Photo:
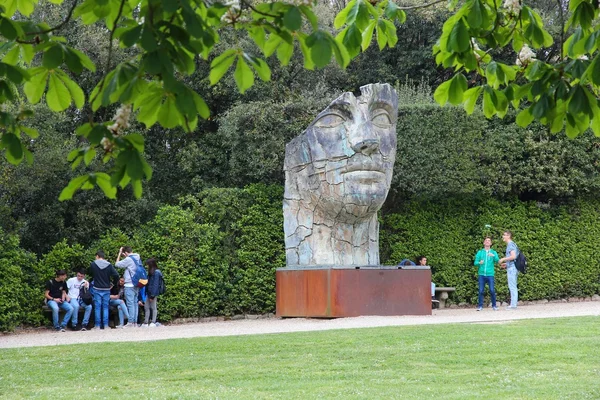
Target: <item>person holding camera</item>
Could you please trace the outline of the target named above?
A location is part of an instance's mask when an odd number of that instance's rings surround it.
[[[477,252],[475,256],[474,265],[478,267],[478,282],[479,286],[478,297],[478,306],[477,311],[481,311],[483,308],[483,304],[485,285],[487,284],[489,288],[492,306],[493,311],[497,311],[498,309],[496,302],[495,283],[495,264],[499,262],[499,256],[495,250],[491,249],[492,241],[490,237],[485,237],[483,243],[484,247]]]

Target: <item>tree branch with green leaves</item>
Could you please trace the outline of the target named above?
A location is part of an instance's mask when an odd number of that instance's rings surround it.
[[[35,140],[39,133],[26,125],[32,113],[28,106],[44,100],[51,110],[61,112],[71,107],[89,107],[91,118],[75,131],[85,145],[72,151],[68,158],[74,169],[84,167],[88,172],[72,180],[60,195],[61,200],[70,199],[77,190],[100,187],[108,198],[116,198],[118,187],[131,186],[137,198],[142,195],[142,182],[151,178],[152,170],[144,158],[144,135],[131,129],[131,117],[147,129],[157,124],[166,129],[181,128],[189,132],[196,130],[200,119],[209,119],[210,112],[203,95],[186,84],[186,78],[195,73],[199,58],[210,64],[208,82],[215,86],[230,70],[239,91],[243,93],[253,86],[256,78],[269,82],[272,73],[266,60],[274,56],[283,66],[288,65],[295,50],[299,48],[305,69],[322,68],[334,61],[343,68],[375,42],[380,50],[396,45],[398,28],[406,19],[405,10],[432,7],[445,3],[451,13],[434,48],[437,65],[454,69],[454,75],[437,88],[434,95],[439,104],[462,104],[470,114],[480,102],[486,117],[503,117],[511,106],[519,110],[517,121],[523,127],[536,120],[549,126],[553,133],[565,130],[568,137],[575,137],[590,128],[600,136],[600,110],[597,98],[600,87],[600,60],[598,56],[598,0],[571,0],[568,7],[569,19],[563,31],[568,35],[563,46],[564,55],[545,62],[536,57],[554,44],[539,14],[523,0],[437,0],[415,5],[400,5],[391,0],[350,0],[334,19],[334,34],[323,27],[313,10],[314,2],[310,0],[263,2],[251,0],[84,0],[80,3],[74,2],[64,21],[54,27],[30,18],[38,5],[38,0],[0,0],[0,105],[0,146],[9,162],[16,164],[34,158],[27,148],[27,140]],[[88,55],[72,46],[60,32],[70,20],[85,24],[102,24],[105,28],[109,54],[105,69],[91,93],[84,93],[74,76],[97,68]],[[221,35],[232,30],[251,41],[253,48],[238,46],[217,52]],[[113,66],[111,57],[113,40],[134,56]],[[515,53],[515,63],[507,64],[494,59],[496,50],[511,48]],[[119,107],[112,120],[99,120],[97,110]],[[105,172],[91,171],[95,159],[106,165]],[[466,80],[476,74],[482,79]],[[59,6],[63,0],[50,0]],[[21,101],[21,90],[27,102]]]

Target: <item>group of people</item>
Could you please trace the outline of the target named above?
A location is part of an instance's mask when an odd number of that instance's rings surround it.
[[[486,283],[488,285],[491,298],[492,310],[498,311],[496,300],[495,285],[495,268],[496,264],[507,271],[507,278],[510,295],[510,304],[506,309],[513,310],[517,308],[518,298],[517,278],[519,273],[516,267],[515,262],[519,251],[517,246],[512,239],[512,233],[509,231],[504,231],[502,235],[502,240],[507,244],[505,257],[500,258],[495,250],[491,249],[492,241],[490,237],[485,237],[483,244],[483,248],[478,251],[475,256],[474,265],[479,267],[478,272],[478,282],[479,286],[478,295],[478,304],[477,311],[483,310],[483,303]],[[398,264],[401,266],[427,266],[427,258],[423,256],[416,257],[416,263],[408,259],[403,260]],[[435,283],[431,282],[431,292],[432,300],[435,301]]]
[[[109,326],[109,309],[111,305],[117,308],[119,316],[119,325],[115,328],[144,327],[157,327],[157,299],[160,294],[163,277],[155,259],[150,257],[145,263],[148,268],[147,275],[147,281],[140,284],[134,284],[136,273],[138,266],[142,266],[140,255],[133,252],[131,247],[121,247],[114,266],[106,260],[104,252],[99,250],[89,268],[90,281],[86,280],[86,271],[82,269],[73,277],[67,280],[67,274],[65,270],[58,270],[54,279],[49,280],[46,284],[45,297],[46,303],[51,310],[54,329],[64,332],[69,321],[73,330],[87,330],[92,310],[94,308],[94,330],[101,330]],[[94,302],[88,302],[81,294],[89,289]],[[144,322],[138,325],[139,311],[140,306],[144,308]],[[80,307],[86,309],[80,326],[78,322]],[[59,324],[59,312],[61,308],[65,313],[63,320]],[[124,269],[122,278],[117,271],[117,269]]]
[[[518,293],[517,280],[519,272],[516,267],[515,262],[518,255],[519,249],[512,239],[512,233],[509,231],[504,231],[502,235],[502,240],[507,244],[505,257],[499,258],[497,252],[491,248],[492,242],[491,237],[486,237],[483,242],[484,247],[477,252],[475,256],[474,265],[478,267],[478,282],[479,286],[478,297],[478,306],[477,311],[483,310],[483,304],[485,285],[487,284],[490,292],[492,308],[494,310],[498,310],[496,301],[495,284],[495,265],[499,264],[501,268],[506,269],[507,275],[507,281],[510,294],[510,303],[506,310],[516,310],[518,301]]]

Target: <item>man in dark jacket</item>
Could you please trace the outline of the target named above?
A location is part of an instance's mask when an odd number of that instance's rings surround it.
[[[112,277],[112,285],[118,285],[119,275],[113,265],[106,261],[104,252],[100,249],[96,254],[96,260],[90,264],[90,272],[93,277],[93,291],[95,315],[95,330],[99,329],[103,329],[108,326],[109,314],[109,306],[111,282]]]

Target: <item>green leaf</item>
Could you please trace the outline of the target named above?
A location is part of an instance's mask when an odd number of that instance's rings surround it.
[[[368,47],[369,47],[373,37],[373,33],[376,25],[376,20],[373,19],[366,28],[363,32],[362,35],[361,47],[364,52]]]
[[[46,95],[46,100],[47,104],[51,110],[56,111],[63,111],[68,108],[71,103],[71,96],[65,84],[54,74],[50,74],[48,82],[48,91]]]
[[[79,60],[83,66],[85,68],[92,72],[96,72],[96,68],[94,64],[88,56],[82,52],[76,49],[72,48],[68,48],[68,52],[77,56]]]
[[[8,51],[2,59],[2,63],[3,62],[7,64],[15,65],[18,63],[20,54],[20,47],[15,45],[12,49]]]
[[[126,135],[122,138],[132,144],[133,146],[138,152],[143,153],[144,151],[144,139],[142,135],[136,133],[133,133]]]
[[[83,175],[85,176],[80,176],[72,179],[67,186],[61,192],[59,197],[59,201],[71,200],[73,196],[76,191],[81,188],[82,185],[88,181],[88,175]]]
[[[158,112],[158,122],[164,127],[169,129],[174,128],[179,125],[182,121],[182,116],[180,112],[176,107],[175,100],[172,96],[168,96],[160,108]]]
[[[384,23],[387,27],[386,32],[388,39],[388,45],[390,48],[395,46],[397,44],[398,40],[396,29],[395,25],[391,22],[384,19]]]
[[[337,41],[342,43],[346,48],[349,53],[354,57],[360,53],[362,38],[361,33],[359,29],[355,24],[351,24],[342,31],[336,38]]]
[[[517,125],[523,128],[525,128],[534,120],[534,116],[531,114],[530,109],[525,109],[523,110],[517,114],[516,121]]]
[[[450,85],[448,89],[448,100],[451,104],[456,105],[463,103],[463,93],[467,90],[468,86],[467,80],[464,75],[459,73],[454,76],[450,81]]]
[[[254,84],[254,76],[251,70],[244,60],[240,54],[237,59],[237,63],[236,68],[234,74],[235,81],[239,90],[242,94],[249,88]]]
[[[96,151],[94,148],[90,148],[86,150],[84,157],[84,161],[86,165],[88,165],[92,162],[96,155]]]
[[[450,80],[444,82],[437,87],[434,93],[434,98],[437,103],[441,106],[443,106],[447,103],[449,94],[448,94],[451,82]]]
[[[336,39],[332,40],[332,47],[336,60],[338,63],[342,68],[346,68],[350,62],[350,56],[348,52],[344,46]]]
[[[204,100],[197,93],[193,92],[192,93],[194,103],[198,112],[202,118],[207,119],[208,119],[210,115],[210,111],[209,108]]]
[[[213,60],[211,64],[211,69],[209,77],[210,83],[212,85],[216,84],[224,75],[234,62],[237,51],[236,49],[231,49],[226,51],[222,54]]]
[[[157,120],[159,111],[161,107],[162,98],[162,94],[156,90],[151,90],[147,93],[151,93],[153,95],[142,96],[138,98],[134,104],[136,108],[139,108],[139,111],[137,115],[137,120],[141,122],[146,125],[146,128],[148,128],[154,124]]]
[[[470,116],[474,111],[475,106],[483,88],[479,86],[471,88],[465,91],[463,96],[464,102],[464,108]]]
[[[450,34],[448,41],[448,50],[455,52],[466,52],[470,47],[470,38],[466,27],[463,20],[459,19],[455,24]]]
[[[83,90],[72,80],[64,73],[61,71],[56,71],[55,74],[66,86],[77,108],[80,109],[82,108],[85,102],[85,96]]]
[[[105,173],[96,173],[96,183],[107,197],[111,199],[115,199],[117,192],[117,188],[111,184],[111,179],[109,175]]]
[[[57,44],[58,45],[54,45],[44,52],[42,60],[42,65],[49,70],[53,69],[57,67],[63,63],[64,53],[61,45]]]
[[[244,58],[249,61],[250,65],[254,68],[258,76],[264,81],[269,81],[271,77],[271,71],[269,67],[265,61],[259,58],[249,56],[244,52]]]
[[[483,23],[484,18],[483,15],[483,11],[479,0],[472,0],[469,12],[467,16],[467,22],[471,28],[480,28]]]
[[[334,25],[335,29],[340,29],[344,25],[353,23],[356,19],[356,15],[358,14],[359,5],[357,0],[351,0],[343,10],[338,13],[334,20]]]
[[[86,136],[90,143],[90,144],[94,146],[99,145],[104,137],[108,137],[110,133],[106,126],[99,124],[97,124],[93,126],[93,128],[88,132],[90,133]]]
[[[18,25],[9,18],[0,17],[0,34],[9,40],[16,40],[20,33],[22,34],[22,32]]]
[[[127,30],[126,30],[121,34],[120,39],[124,46],[128,47],[132,47],[138,40],[142,31],[143,25],[137,25],[132,28]]]
[[[574,85],[571,90],[570,99],[568,103],[568,112],[575,115],[582,114],[591,115],[591,110],[589,102],[588,104],[588,99],[586,95],[585,90],[581,85]]]
[[[302,15],[299,8],[294,6],[291,6],[284,15],[283,19],[283,23],[285,27],[291,31],[295,31],[300,29],[302,25]]]
[[[594,85],[599,86],[600,86],[600,55],[596,55],[591,63],[588,67],[585,73],[585,75]]]
[[[153,52],[158,48],[158,44],[155,38],[150,24],[146,23],[144,26],[140,42],[141,47],[148,52]]]
[[[141,198],[142,194],[142,184],[141,180],[132,180],[131,185],[132,183],[132,187],[134,194],[134,195],[137,199]]]
[[[496,112],[496,106],[497,100],[493,89],[489,86],[485,88],[483,94],[483,111],[486,118],[491,118]]]
[[[247,30],[249,35],[255,43],[261,50],[261,51],[265,52],[266,36],[265,30],[264,28],[259,26],[260,27],[251,27]]]
[[[318,19],[317,17],[311,9],[310,7],[303,5],[299,7],[303,14],[304,14],[311,24],[313,30],[317,30],[318,28]]]
[[[2,147],[6,149],[5,156],[8,161],[13,165],[17,165],[23,160],[24,154],[24,147],[19,137],[11,132],[5,132],[2,134],[1,141]]]
[[[376,38],[379,48],[380,51],[384,49],[388,41],[387,32],[387,27],[383,20],[379,20],[377,23],[376,32]]]
[[[329,64],[332,54],[332,50],[330,41],[326,32],[320,31],[316,31],[307,38],[306,41],[307,46],[311,49],[311,58],[317,67],[323,67]]]
[[[290,61],[293,54],[294,47],[293,44],[282,41],[280,45],[278,46],[277,51],[277,57],[281,64],[284,66],[288,65]]]

